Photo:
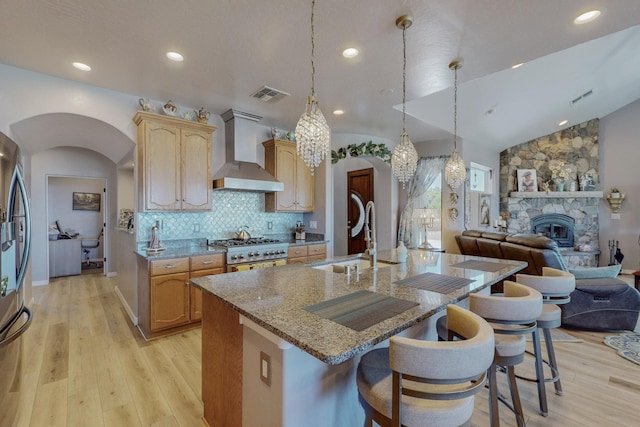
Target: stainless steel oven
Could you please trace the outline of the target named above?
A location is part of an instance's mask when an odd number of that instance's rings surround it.
[[[268,268],[287,264],[288,243],[281,242],[273,239],[257,238],[252,238],[247,240],[233,239],[208,241],[208,245],[214,247],[227,249],[227,265],[226,272],[233,272],[250,270],[262,268]]]

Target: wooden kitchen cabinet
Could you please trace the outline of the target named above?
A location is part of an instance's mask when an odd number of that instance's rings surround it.
[[[312,212],[314,208],[314,177],[311,173],[311,169],[297,155],[295,142],[273,139],[263,142],[265,150],[265,170],[275,176],[277,180],[284,183],[284,192],[265,193],[265,210],[269,212]]]
[[[133,120],[138,127],[138,165],[139,211],[202,211],[211,209],[212,190],[211,155],[212,135],[216,127],[167,116],[138,111]]]
[[[225,254],[214,254],[212,255],[201,255],[191,257],[191,267],[190,278],[204,277],[205,276],[225,273]],[[202,291],[195,287],[191,286],[190,295],[191,300],[190,309],[190,317],[192,321],[198,320],[202,320]]]
[[[158,276],[150,278],[150,329],[153,333],[158,330],[164,329],[189,323],[190,319],[190,301],[189,272],[185,273],[178,273]]]
[[[326,243],[318,244],[302,245],[290,246],[288,249],[288,257],[287,264],[304,264],[312,262],[323,261],[326,257]]]
[[[225,273],[225,254],[221,253],[181,257],[181,258],[149,260],[138,258],[138,326],[146,339],[152,338],[177,332],[197,325],[202,317],[202,294],[200,290],[189,285],[190,278]]]

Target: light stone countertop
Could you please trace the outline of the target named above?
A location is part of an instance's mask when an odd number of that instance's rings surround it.
[[[511,275],[527,266],[525,262],[414,250],[410,250],[406,265],[398,264],[373,270],[362,268],[358,280],[355,274],[348,276],[297,264],[192,279],[191,283],[272,333],[328,364],[338,364],[366,351],[376,344],[410,327],[443,309],[450,303],[454,303]],[[305,307],[358,291],[365,290],[419,303],[419,305],[362,331],[357,331],[303,310]],[[394,284],[398,280],[428,272],[467,278],[475,281],[471,284],[449,294],[442,294]],[[509,264],[505,268],[495,273],[449,266],[466,260],[479,260]],[[395,250],[379,252],[378,261],[396,263]],[[354,257],[337,257],[330,262],[340,262]],[[326,260],[312,265],[327,264]]]

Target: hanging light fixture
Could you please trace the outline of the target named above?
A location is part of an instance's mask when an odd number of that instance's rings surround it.
[[[311,58],[312,78],[311,93],[307,100],[306,107],[297,124],[295,129],[295,133],[297,144],[297,155],[304,160],[305,164],[311,168],[311,174],[314,175],[314,168],[319,166],[329,152],[330,148],[330,130],[315,97],[315,69],[314,18],[315,0],[312,0],[311,15]]]
[[[454,148],[452,153],[445,165],[445,180],[451,189],[453,192],[466,180],[466,169],[464,161],[457,150],[457,72],[462,66],[462,61],[455,60],[449,64],[449,68],[454,71]]]
[[[403,85],[402,116],[402,132],[400,140],[394,149],[391,159],[391,167],[394,174],[405,189],[405,183],[409,181],[415,172],[417,167],[418,155],[412,142],[406,132],[406,42],[406,29],[412,25],[413,17],[409,15],[404,15],[396,19],[396,26],[403,30]]]

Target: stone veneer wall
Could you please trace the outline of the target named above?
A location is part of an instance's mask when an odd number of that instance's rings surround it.
[[[553,193],[546,197],[528,198],[524,197],[510,198],[509,194],[517,190],[517,169],[535,169],[537,174],[538,190],[542,190],[551,180],[550,162],[563,161],[572,171],[573,179],[585,174],[590,174],[597,185],[599,181],[599,148],[598,143],[599,119],[594,119],[587,122],[508,148],[500,153],[500,213],[503,218],[507,218],[508,231],[514,233],[530,233],[530,218],[545,213],[562,213],[573,217],[575,221],[575,244],[585,244],[593,247],[593,252],[587,253],[575,252],[568,248],[562,250],[565,261],[571,268],[579,265],[596,266],[598,261],[599,232],[598,209],[600,197],[565,197],[555,197]]]

